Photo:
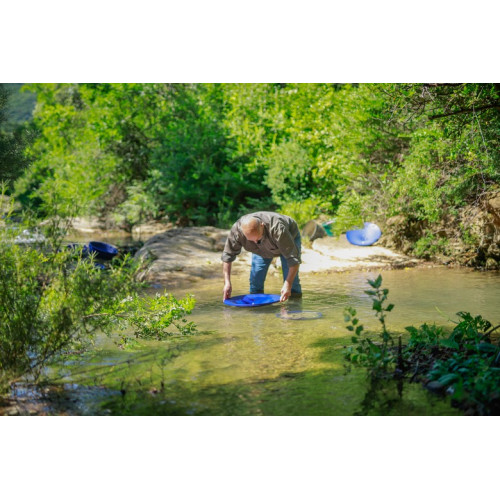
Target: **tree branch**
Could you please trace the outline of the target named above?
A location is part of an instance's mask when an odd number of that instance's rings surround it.
[[[455,86],[460,86],[465,84],[463,83],[425,83],[424,86],[436,87]]]
[[[430,116],[429,119],[431,120],[445,117],[459,114],[472,112],[476,112],[488,109],[500,109],[500,103],[494,103],[496,104],[492,104],[474,108],[461,109],[456,111]]]

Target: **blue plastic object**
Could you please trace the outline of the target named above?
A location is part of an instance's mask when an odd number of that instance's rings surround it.
[[[112,245],[102,242],[94,241],[90,241],[88,247],[89,253],[96,253],[98,258],[106,260],[110,260],[118,254],[118,249]]]
[[[271,304],[280,301],[280,295],[272,294],[248,294],[246,295],[242,295],[229,298],[224,300],[224,304],[229,306],[242,307],[256,307]]]
[[[374,244],[380,237],[382,233],[380,229],[377,225],[373,223],[365,222],[363,229],[351,230],[346,232],[347,239],[351,244],[361,246],[368,246]]]

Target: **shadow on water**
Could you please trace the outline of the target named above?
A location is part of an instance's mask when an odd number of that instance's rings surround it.
[[[41,404],[42,413],[55,414],[137,415],[419,415],[458,413],[446,402],[417,385],[394,380],[374,383],[369,382],[364,371],[356,370],[348,373],[339,361],[342,354],[343,339],[323,339],[310,345],[325,368],[316,370],[284,371],[273,377],[259,377],[226,383],[214,383],[171,376],[169,372],[172,362],[191,350],[202,351],[224,343],[219,339],[210,339],[203,344],[190,341],[161,350],[128,353],[120,362],[112,352],[103,352],[95,357],[80,361],[73,366],[73,371],[59,372],[59,378],[53,375],[52,382],[38,398]],[[68,377],[73,383],[59,383]],[[29,414],[25,407],[23,414]]]

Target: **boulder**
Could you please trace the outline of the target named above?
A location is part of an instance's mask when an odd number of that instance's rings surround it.
[[[154,236],[145,242],[144,246],[138,251],[135,258],[145,260],[145,267],[138,278],[149,281],[155,281],[173,284],[178,284],[185,281],[196,281],[200,279],[218,276],[222,276],[222,267],[221,254],[230,231],[209,226],[203,227],[187,227],[170,229]],[[232,265],[232,273],[236,274],[244,267],[249,270],[249,262],[250,254],[243,252]]]

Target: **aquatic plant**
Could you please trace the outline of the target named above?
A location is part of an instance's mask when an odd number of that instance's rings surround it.
[[[372,308],[376,311],[376,315],[380,322],[382,327],[381,338],[382,342],[378,343],[365,334],[363,325],[359,324],[359,320],[356,316],[358,312],[353,308],[348,306],[345,310],[345,321],[352,323],[346,327],[350,331],[354,333],[350,340],[357,346],[347,348],[345,356],[348,361],[354,364],[364,366],[368,369],[372,376],[380,376],[386,373],[393,364],[395,359],[394,353],[389,348],[394,345],[394,341],[385,324],[386,313],[391,312],[394,306],[393,304],[384,305],[388,297],[389,289],[381,289],[382,281],[381,274],[374,280],[368,280],[371,289],[364,292],[372,298]]]
[[[382,279],[380,274],[376,280],[367,280],[371,288],[365,292],[372,297],[373,307],[382,326],[379,342],[373,333],[367,333],[359,321],[356,310],[350,307],[346,308],[345,321],[350,323],[346,328],[354,334],[351,339],[353,345],[345,348],[345,358],[349,364],[365,367],[372,381],[391,378],[408,378],[412,382],[418,381],[424,383],[428,389],[438,393],[451,395],[452,404],[474,414],[497,414],[500,410],[500,343],[492,343],[492,335],[500,326],[493,327],[491,323],[480,316],[474,316],[468,312],[457,312],[459,320],[450,332],[439,326],[424,324],[418,327],[408,326],[405,330],[411,335],[404,346],[400,335],[398,339],[398,346],[394,346],[394,338],[386,326],[386,313],[393,309],[393,305],[384,306],[389,290],[381,289]]]

